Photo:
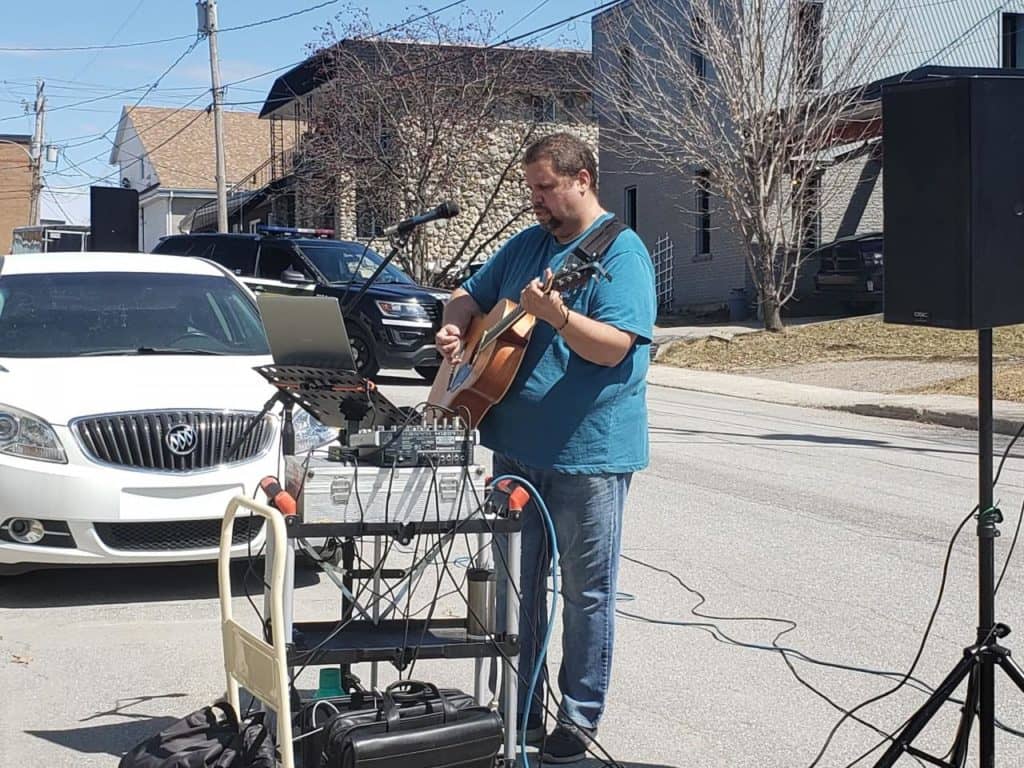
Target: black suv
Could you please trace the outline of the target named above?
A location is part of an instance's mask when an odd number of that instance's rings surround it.
[[[819,263],[815,279],[815,289],[817,293],[835,298],[850,308],[867,306],[881,308],[884,287],[883,234],[872,232],[841,238],[821,246],[810,253],[807,259],[817,259]]]
[[[383,260],[379,254],[359,243],[330,239],[330,230],[310,230],[267,226],[253,234],[196,233],[163,237],[153,249],[154,253],[191,256],[209,259],[229,269],[254,291],[334,296],[344,303],[350,301]],[[370,378],[381,368],[412,368],[427,380],[432,380],[441,362],[433,342],[449,292],[421,287],[398,268],[389,264],[346,319],[346,327],[359,372]]]

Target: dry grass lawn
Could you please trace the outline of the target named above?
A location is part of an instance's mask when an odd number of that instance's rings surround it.
[[[879,315],[837,320],[790,328],[783,334],[758,332],[736,336],[730,340],[714,337],[673,343],[658,360],[663,363],[702,370],[750,373],[778,367],[814,363],[876,359],[897,360],[902,359],[927,362],[973,362],[976,358],[977,337],[975,332],[890,325],[883,324]],[[1024,401],[1024,324],[994,329],[994,352],[996,363],[995,385],[997,398]],[[977,393],[974,377],[950,379],[917,391],[969,395]]]

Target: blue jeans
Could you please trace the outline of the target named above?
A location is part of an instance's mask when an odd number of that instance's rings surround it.
[[[507,474],[523,477],[537,489],[548,508],[553,521],[560,560],[563,634],[562,639],[562,660],[557,682],[563,698],[558,718],[586,728],[595,729],[604,711],[610,678],[614,635],[615,604],[623,511],[632,474],[575,475],[527,467],[503,455],[494,454],[494,477]],[[523,712],[529,683],[548,624],[547,580],[551,563],[547,529],[540,509],[532,502],[525,508],[522,534],[519,679],[519,712]],[[544,713],[543,673],[537,683],[530,711],[532,716]],[[498,579],[498,625],[502,627],[505,615],[505,581]],[[500,548],[508,546],[504,536],[495,537]],[[494,553],[498,564],[503,554]]]

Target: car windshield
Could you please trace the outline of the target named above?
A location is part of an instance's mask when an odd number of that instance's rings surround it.
[[[366,249],[363,257],[364,246],[357,243],[327,240],[296,241],[295,244],[327,279],[331,283],[347,283],[350,279],[356,282],[364,281],[370,277],[384,259],[372,249]],[[415,284],[406,274],[392,264],[388,265],[375,282],[392,283]],[[354,276],[358,266],[358,276]]]
[[[50,358],[90,355],[171,354],[260,355],[270,354],[255,304],[233,281],[220,276],[150,273],[97,272],[89,273],[19,274],[0,276],[0,357]]]

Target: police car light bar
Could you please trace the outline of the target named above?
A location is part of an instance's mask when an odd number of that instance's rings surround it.
[[[333,229],[319,228],[306,228],[260,225],[256,227],[257,233],[266,234],[284,235],[288,236],[309,235],[323,237],[333,237],[335,232]]]

